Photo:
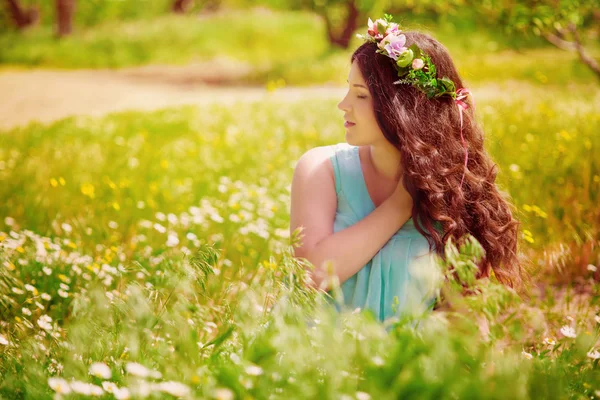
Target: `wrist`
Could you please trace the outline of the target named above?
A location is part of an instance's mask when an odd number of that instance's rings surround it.
[[[392,196],[385,200],[385,203],[389,210],[394,221],[398,221],[402,226],[412,215],[412,198],[407,201],[404,199],[400,199],[395,196]]]

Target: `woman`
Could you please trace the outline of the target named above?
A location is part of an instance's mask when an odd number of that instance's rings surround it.
[[[432,283],[434,253],[444,258],[444,245],[451,237],[455,243],[468,232],[477,239],[485,250],[485,257],[480,261],[478,278],[488,277],[492,269],[499,281],[512,287],[520,286],[522,268],[517,257],[518,222],[513,218],[510,204],[495,185],[496,172],[495,165],[485,150],[483,132],[476,122],[471,102],[447,50],[431,36],[416,32],[402,32],[387,14],[385,19],[370,21],[367,35],[359,35],[366,41],[352,55],[347,94],[337,107],[344,112],[347,143],[314,148],[305,153],[299,160],[294,171],[291,199],[291,232],[302,226],[302,245],[295,249],[295,256],[307,259],[316,267],[311,276],[313,286],[320,287],[327,274],[325,261],[331,261],[348,307],[370,308],[381,321],[400,312],[415,312],[431,306],[436,298]]]

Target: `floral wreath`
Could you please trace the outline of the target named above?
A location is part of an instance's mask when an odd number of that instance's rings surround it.
[[[394,60],[394,66],[397,71],[399,79],[393,84],[409,84],[426,94],[428,99],[446,95],[451,97],[459,108],[461,141],[465,149],[465,173],[467,168],[468,158],[467,146],[462,133],[463,121],[463,111],[469,107],[465,101],[472,93],[466,88],[456,89],[455,83],[447,77],[437,78],[437,70],[430,57],[419,48],[416,44],[406,47],[406,36],[402,32],[397,23],[391,22],[393,17],[389,14],[384,14],[384,18],[373,21],[369,17],[367,34],[357,34],[356,36],[367,42],[376,43],[378,48],[376,52],[384,55]],[[464,180],[464,172],[461,181],[461,187]]]

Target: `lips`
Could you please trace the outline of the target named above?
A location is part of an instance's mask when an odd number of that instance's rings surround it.
[[[344,124],[345,127],[350,127],[355,125],[355,123],[351,122],[346,120]]]

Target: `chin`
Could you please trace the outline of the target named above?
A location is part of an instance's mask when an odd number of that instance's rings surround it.
[[[363,139],[361,142],[361,140],[354,137],[348,133],[346,133],[345,140],[346,138],[346,143],[352,146],[362,146],[367,145],[369,144],[368,140],[366,143]]]

